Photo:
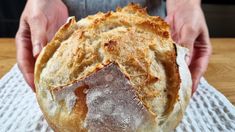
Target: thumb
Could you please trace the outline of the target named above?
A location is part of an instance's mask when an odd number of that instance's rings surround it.
[[[47,26],[47,20],[45,16],[43,15],[36,15],[36,16],[32,18],[29,21],[28,19],[29,28],[30,26],[31,39],[33,51],[33,56],[36,57],[37,57],[41,50],[44,44],[45,45],[47,42],[46,30]]]
[[[20,23],[18,31],[15,38],[16,42],[17,60],[17,63],[25,79],[28,84],[32,89],[34,92],[35,90],[34,81],[33,77],[34,78],[33,74],[34,70],[34,66],[35,60],[32,54],[32,46],[30,38],[30,32],[29,27],[27,23],[24,19],[24,17],[22,17],[20,21]]]
[[[190,65],[189,67],[191,74],[193,83],[193,87],[192,92],[193,93],[195,92],[200,81],[200,79],[206,70],[209,58],[209,55],[201,55],[201,53],[198,53],[200,54],[195,56],[193,61]]]

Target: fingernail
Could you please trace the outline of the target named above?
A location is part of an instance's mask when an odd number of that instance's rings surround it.
[[[42,49],[40,44],[36,44],[33,48],[33,55],[34,57],[38,56],[41,50]]]

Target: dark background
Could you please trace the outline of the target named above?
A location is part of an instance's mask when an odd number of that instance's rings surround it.
[[[235,37],[235,0],[222,0],[218,1],[212,0],[202,0],[202,7],[205,14],[206,19],[211,37]],[[1,0],[0,3],[0,37],[14,37],[19,25],[19,19],[24,7],[26,0]]]

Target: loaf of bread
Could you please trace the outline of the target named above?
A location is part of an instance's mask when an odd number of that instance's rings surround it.
[[[94,15],[91,15],[77,22],[73,17],[69,18],[66,24],[61,27],[50,42],[44,47],[37,60],[35,66],[35,82],[37,99],[41,109],[49,125],[57,132],[74,132],[89,131],[93,132],[136,131],[152,132],[163,131],[167,132],[173,130],[178,124],[182,118],[187,105],[191,96],[191,76],[185,61],[186,49],[175,44],[170,36],[169,25],[157,16],[149,16],[144,9],[134,4],[130,4],[123,8],[117,8],[115,12],[112,11],[105,13],[100,12]]]

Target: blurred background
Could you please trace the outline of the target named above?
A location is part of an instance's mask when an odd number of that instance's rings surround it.
[[[233,0],[222,0],[218,1],[212,0],[202,0],[202,7],[205,14],[206,19],[208,26],[210,34],[210,37],[235,37],[235,1]],[[20,16],[23,10],[25,4],[27,0],[1,0],[0,3],[0,37],[14,37],[18,28]]]

